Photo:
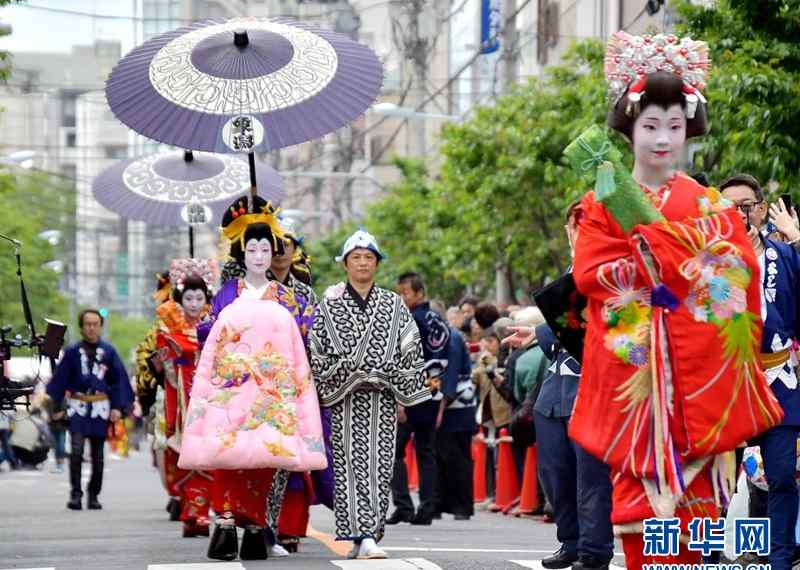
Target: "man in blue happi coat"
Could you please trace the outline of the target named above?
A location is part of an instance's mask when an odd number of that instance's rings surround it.
[[[82,509],[81,468],[85,443],[89,441],[91,450],[92,472],[88,487],[87,509],[102,509],[98,498],[102,487],[104,446],[109,426],[121,418],[123,412],[133,403],[134,395],[127,373],[114,347],[100,338],[104,321],[99,311],[89,308],[79,315],[79,326],[83,340],[66,348],[53,377],[47,387],[47,392],[57,406],[67,397],[71,445],[70,462],[71,495],[67,507],[73,510]]]
[[[449,347],[450,330],[443,318],[431,309],[422,279],[417,273],[409,272],[398,276],[397,291],[412,314],[420,334],[427,376],[432,386],[433,395],[430,400],[408,408],[398,410],[398,425],[395,462],[392,483],[392,495],[395,511],[386,521],[387,525],[403,522],[419,525],[431,525],[435,511],[435,501],[434,492],[437,475],[435,451],[435,426],[442,396],[437,387],[447,366],[447,355]],[[408,477],[405,461],[405,449],[412,436],[419,469],[419,506],[415,513],[413,503],[408,490]]]
[[[720,186],[723,196],[734,203],[747,227],[760,264],[762,284],[761,317],[764,323],[761,353],[761,366],[772,389],[784,412],[783,422],[767,431],[752,442],[760,446],[765,475],[769,486],[767,513],[770,520],[770,548],[769,561],[773,570],[789,570],[792,566],[792,558],[795,547],[795,526],[798,514],[798,495],[795,478],[797,456],[796,443],[800,430],[800,394],[791,347],[798,337],[798,307],[797,296],[800,291],[800,256],[790,244],[764,237],[762,230],[767,219],[767,206],[762,188],[754,177],[747,175],[736,175],[724,181]],[[797,236],[786,236],[789,241],[797,241]]]

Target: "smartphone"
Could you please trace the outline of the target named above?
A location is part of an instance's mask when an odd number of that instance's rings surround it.
[[[792,199],[790,194],[782,194],[781,193],[780,198],[782,200],[787,212],[791,213],[792,205]]]

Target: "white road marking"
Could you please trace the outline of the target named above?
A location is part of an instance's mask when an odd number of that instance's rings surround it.
[[[542,554],[552,554],[554,550],[522,549],[509,548],[505,549],[501,548],[497,549],[493,548],[460,548],[430,547],[380,546],[383,551],[405,551],[428,552],[456,552],[479,553],[519,553]],[[615,552],[614,557],[622,557],[625,555],[621,552]]]
[[[352,570],[370,568],[374,570],[378,569],[383,570],[441,570],[440,566],[423,558],[393,559],[390,558],[381,560],[339,560],[331,561],[334,565],[346,570]]]
[[[2,478],[4,479],[0,479],[0,485],[7,485],[15,487],[30,487],[34,485],[36,481],[30,480],[18,480],[8,479]],[[40,570],[38,569],[32,569],[35,570]]]
[[[245,567],[238,562],[206,562],[198,564],[147,564],[147,570],[245,570]]]
[[[552,550],[513,549],[512,548],[506,549],[461,548],[427,547],[418,547],[380,546],[384,551],[404,551],[427,552],[468,552],[479,553],[483,552],[488,553],[528,553],[535,554],[539,553],[546,554],[552,554]]]

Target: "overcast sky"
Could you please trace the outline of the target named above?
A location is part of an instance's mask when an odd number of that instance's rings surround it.
[[[0,20],[13,26],[12,35],[0,38],[0,49],[15,52],[69,52],[72,45],[88,45],[93,43],[95,39],[115,39],[121,41],[123,55],[133,47],[134,29],[134,21],[130,18],[134,13],[134,0],[28,0],[24,4],[12,5],[0,9]],[[58,13],[53,9],[93,14],[123,17],[123,19],[110,19],[83,15]]]

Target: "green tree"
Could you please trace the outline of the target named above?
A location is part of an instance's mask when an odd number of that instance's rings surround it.
[[[38,235],[45,230],[60,230],[63,234],[67,233],[66,216],[71,210],[72,197],[42,173],[0,173],[0,232],[22,242],[21,255],[23,276],[37,332],[44,330],[42,318],[47,317],[65,321],[67,317],[67,304],[58,291],[60,275],[44,265],[59,258],[60,246],[53,246]],[[4,241],[0,246],[0,324],[11,324],[15,332],[25,334],[25,321],[20,300],[20,289],[13,245]]]
[[[550,69],[545,79],[535,79],[498,100],[494,106],[478,108],[473,118],[463,123],[450,125],[443,130],[441,152],[444,158],[440,178],[432,180],[418,161],[396,161],[404,178],[390,189],[388,197],[369,208],[367,219],[370,230],[380,237],[391,257],[392,271],[417,270],[428,280],[432,294],[453,303],[468,286],[484,295],[493,288],[496,265],[504,268],[514,291],[528,292],[567,268],[569,255],[563,229],[564,212],[569,203],[583,195],[586,190],[561,156],[565,146],[587,126],[603,120],[607,108],[603,64],[603,45],[592,41],[575,44],[565,57],[564,64]]]
[[[444,229],[452,222],[452,217],[442,203],[439,188],[429,177],[423,162],[419,160],[395,158],[394,163],[402,173],[401,181],[392,187],[389,195],[369,208],[366,227],[378,236],[380,245],[387,256],[387,262],[381,276],[387,286],[394,286],[397,276],[411,270],[422,275],[432,296],[444,300],[452,300],[461,294],[464,286],[448,272],[443,270],[446,257],[448,253]]]
[[[135,348],[143,339],[148,331],[153,325],[152,319],[139,318],[133,317],[126,317],[115,313],[111,313],[106,321],[103,333],[103,338],[113,344],[121,358],[130,371],[132,370],[135,362]]]
[[[695,155],[695,166],[707,172],[711,181],[716,182],[733,173],[746,172],[754,175],[763,182],[776,181],[782,192],[790,192],[800,200],[800,155],[797,151],[800,134],[800,3],[792,0],[718,0],[710,8],[682,1],[678,8],[683,19],[679,32],[709,43],[712,69],[706,95],[709,102],[710,133],[700,141],[699,151]]]

